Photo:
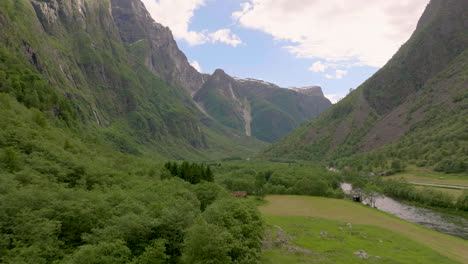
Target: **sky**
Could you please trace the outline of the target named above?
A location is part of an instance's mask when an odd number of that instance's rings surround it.
[[[155,21],[171,29],[180,49],[184,52],[192,65],[199,71],[205,73],[212,73],[219,68],[234,77],[259,79],[274,83],[282,87],[299,87],[319,85],[330,100],[335,102],[344,97],[351,88],[356,88],[383,66],[409,38],[416,27],[416,23],[430,0],[261,0],[142,0]]]

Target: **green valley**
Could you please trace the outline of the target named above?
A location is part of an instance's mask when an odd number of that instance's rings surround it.
[[[325,82],[346,83],[344,77],[363,62],[345,56],[345,69],[338,65],[339,57],[324,59],[295,50],[308,38],[299,32],[293,39],[267,35],[269,29],[260,27],[261,16],[254,16],[259,28],[249,28],[242,17],[251,12],[264,11],[262,1],[245,0],[234,4],[243,8],[228,16],[232,23],[219,30],[205,18],[226,19],[225,13],[233,4],[218,1],[216,14],[210,7],[216,1],[110,0],[0,0],[0,263],[18,264],[227,264],[332,263],[468,263],[468,107],[468,2],[464,0],[430,0],[412,36],[387,63],[359,87],[335,104],[330,101],[332,94],[319,86],[289,87],[251,78],[229,76],[236,63],[252,63],[240,71],[262,77],[256,69],[277,64],[284,55],[299,65],[311,59],[318,60],[304,71],[322,76]],[[198,56],[214,56],[227,61],[215,68],[208,62],[205,69],[216,70],[211,74],[203,73],[197,61],[181,51],[191,50]],[[287,1],[274,12],[303,12],[302,6],[317,4],[321,1]],[[255,30],[260,30],[254,44],[266,50],[255,63],[249,60],[255,54],[241,38],[254,36]],[[290,77],[279,66],[273,73],[296,84],[300,82],[294,65],[287,65]],[[210,24],[207,30],[188,26],[196,13],[199,22]],[[244,59],[226,52],[225,47],[246,51]],[[322,1],[340,10],[345,2]],[[406,24],[397,15],[387,23]],[[306,42],[308,46],[319,47],[319,42]],[[167,9],[175,13],[168,21]],[[369,10],[384,3],[376,1]],[[244,30],[238,37],[233,30]],[[181,14],[192,16],[185,21]]]

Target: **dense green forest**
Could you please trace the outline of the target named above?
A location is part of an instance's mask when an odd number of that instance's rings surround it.
[[[1,94],[0,125],[0,232],[0,262],[8,263],[254,263],[259,255],[262,236],[262,221],[255,205],[246,200],[235,199],[219,185],[208,181],[192,184],[175,177],[170,177],[163,165],[116,151],[92,135],[77,137],[67,128],[58,128],[65,125],[64,121],[47,119],[39,110],[25,107],[10,95]],[[204,168],[205,175],[212,175],[204,165],[189,164],[190,168]],[[202,251],[198,250],[200,240],[211,246]],[[53,121],[62,125],[54,126]]]

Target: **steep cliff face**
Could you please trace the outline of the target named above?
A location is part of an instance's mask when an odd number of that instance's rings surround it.
[[[197,72],[189,63],[185,55],[179,50],[170,30],[154,21],[140,0],[5,0],[0,2],[0,69],[10,84],[0,86],[0,92],[12,93],[19,101],[30,107],[35,107],[86,131],[92,131],[121,151],[137,154],[139,148],[169,157],[184,158],[190,157],[203,158],[215,153],[225,152],[226,156],[241,152],[250,153],[267,142],[272,142],[282,137],[301,123],[316,116],[331,104],[321,96],[300,96],[297,92],[280,88],[272,84],[250,79],[243,80],[235,79],[218,70],[212,76]],[[14,70],[4,70],[11,68],[12,64],[22,65]],[[19,84],[14,81],[17,76],[21,79]]]
[[[262,144],[225,131],[221,128],[211,129],[199,121],[204,115],[197,110],[191,96],[203,83],[205,77],[190,66],[185,55],[178,49],[169,29],[154,22],[139,0],[122,1],[92,0],[6,0],[0,2],[0,78],[6,78],[12,84],[0,85],[0,91],[12,94],[21,102],[29,106],[38,108],[87,131],[92,131],[121,151],[132,153],[151,152],[174,158],[205,158],[214,153],[228,156],[234,153],[250,153]],[[19,76],[21,84],[12,83]],[[13,64],[22,66],[16,68]]]
[[[430,160],[429,165],[436,164],[446,157],[442,154],[435,154],[454,145],[466,147],[466,137],[460,137],[456,134],[463,134],[463,118],[467,113],[467,107],[468,33],[468,2],[463,0],[432,0],[423,15],[414,34],[382,69],[344,99],[332,107],[317,119],[302,126],[287,137],[264,152],[264,157],[282,157],[306,159],[342,159],[358,153],[373,151],[381,147],[388,147],[384,155],[404,156],[411,160],[418,153],[419,158]],[[460,152],[460,147],[452,151],[454,158],[466,156]]]
[[[331,105],[330,101],[323,96],[320,88],[312,88],[305,93],[301,93],[288,89],[281,88],[274,84],[263,81],[251,79],[239,79],[231,77],[221,70],[216,70],[195,95],[194,100],[212,117],[227,126],[243,132],[248,136],[252,136],[264,141],[271,142],[276,141],[284,136],[303,122],[314,118],[324,111]]]
[[[112,9],[112,13],[121,35],[122,39],[126,44],[133,45],[143,42],[139,45],[145,45],[145,51],[144,58],[146,66],[154,73],[174,86],[180,85],[184,88],[191,94],[200,89],[204,82],[204,76],[201,74],[190,65],[186,57],[179,49],[169,29],[155,22],[146,9],[144,5],[141,1],[117,0],[111,0]]]

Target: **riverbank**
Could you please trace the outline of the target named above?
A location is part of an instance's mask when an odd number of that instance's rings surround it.
[[[388,231],[394,232],[406,238],[410,239],[427,247],[451,259],[459,261],[461,263],[468,263],[468,241],[440,233],[420,226],[401,219],[391,215],[363,205],[349,201],[343,200],[318,197],[298,196],[286,196],[275,195],[266,197],[267,203],[259,207],[262,213],[267,216],[296,216],[320,218],[355,225],[362,225],[386,229]],[[267,263],[289,263],[287,262],[264,262]],[[426,263],[438,263],[436,262],[423,262]],[[291,263],[302,263],[300,262],[288,262]]]

